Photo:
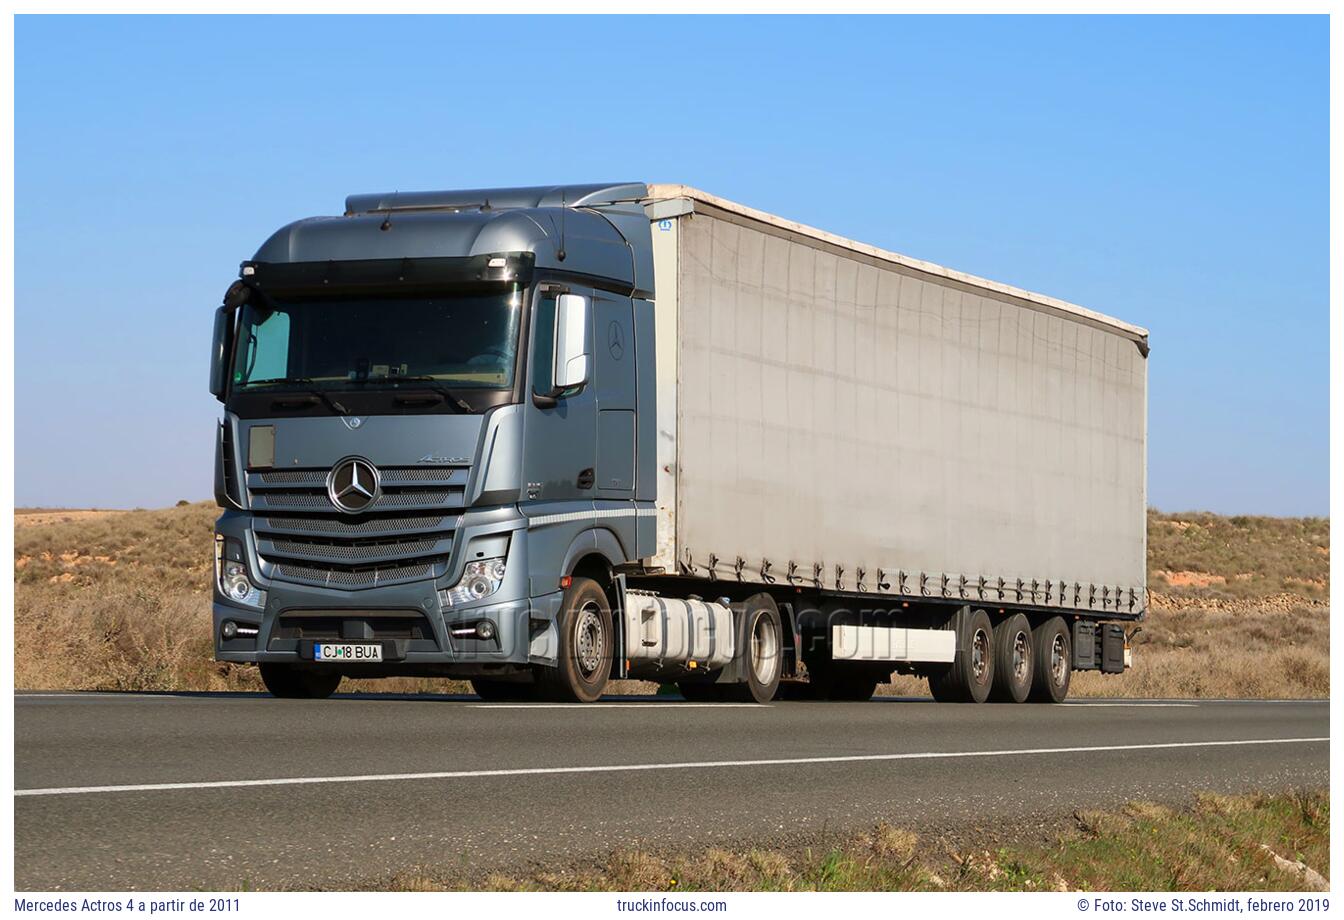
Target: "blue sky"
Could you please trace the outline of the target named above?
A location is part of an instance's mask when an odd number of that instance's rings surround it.
[[[1150,502],[1161,509],[1302,515],[1328,513],[1328,35],[1326,17],[749,19],[21,17],[16,24],[16,498],[18,505],[157,506],[211,496],[213,429],[220,408],[205,390],[212,311],[238,267],[274,228],[300,216],[339,213],[349,192],[618,180],[677,181],[883,247],[1076,302],[1150,327]]]

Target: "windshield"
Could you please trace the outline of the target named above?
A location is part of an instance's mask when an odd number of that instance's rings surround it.
[[[367,296],[250,303],[243,307],[233,364],[232,383],[235,391],[290,386],[329,389],[412,380],[441,382],[454,388],[507,388],[513,385],[521,303],[518,288],[501,292],[421,296]]]

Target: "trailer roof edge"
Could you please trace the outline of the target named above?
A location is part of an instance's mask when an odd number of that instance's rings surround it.
[[[649,184],[647,201],[689,199],[719,210],[764,223],[779,230],[796,234],[876,259],[1037,305],[1051,311],[1075,316],[1092,324],[1109,328],[1139,343],[1146,350],[1149,333],[1147,329],[1063,300],[987,279],[863,243],[716,196],[690,186],[678,184]]]

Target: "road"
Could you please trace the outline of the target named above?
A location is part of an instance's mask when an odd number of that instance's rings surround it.
[[[693,704],[665,698],[620,699],[591,706],[483,703],[471,697],[408,698],[351,695],[326,701],[282,701],[250,694],[20,694],[15,699],[15,885],[21,890],[354,888],[418,866],[472,878],[472,873],[574,862],[633,844],[671,848],[746,841],[781,842],[869,827],[881,820],[920,830],[1061,817],[1076,809],[1114,806],[1133,799],[1185,802],[1194,790],[1230,791],[1328,783],[1328,702],[1080,701],[1058,706],[958,706],[911,700],[858,703]]]

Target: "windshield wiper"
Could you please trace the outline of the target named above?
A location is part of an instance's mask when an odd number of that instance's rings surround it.
[[[399,376],[356,381],[363,384],[373,383],[378,384],[409,382],[414,385],[407,389],[432,391],[459,413],[474,414],[474,410],[471,405],[438,382],[437,378],[425,375],[419,376]]]
[[[341,415],[349,415],[349,410],[327,392],[322,389],[313,386],[314,381],[310,378],[304,377],[278,377],[246,382],[245,386],[280,385],[295,385],[305,387],[302,391],[305,395],[322,401],[334,412]],[[279,398],[272,402],[281,402]]]

